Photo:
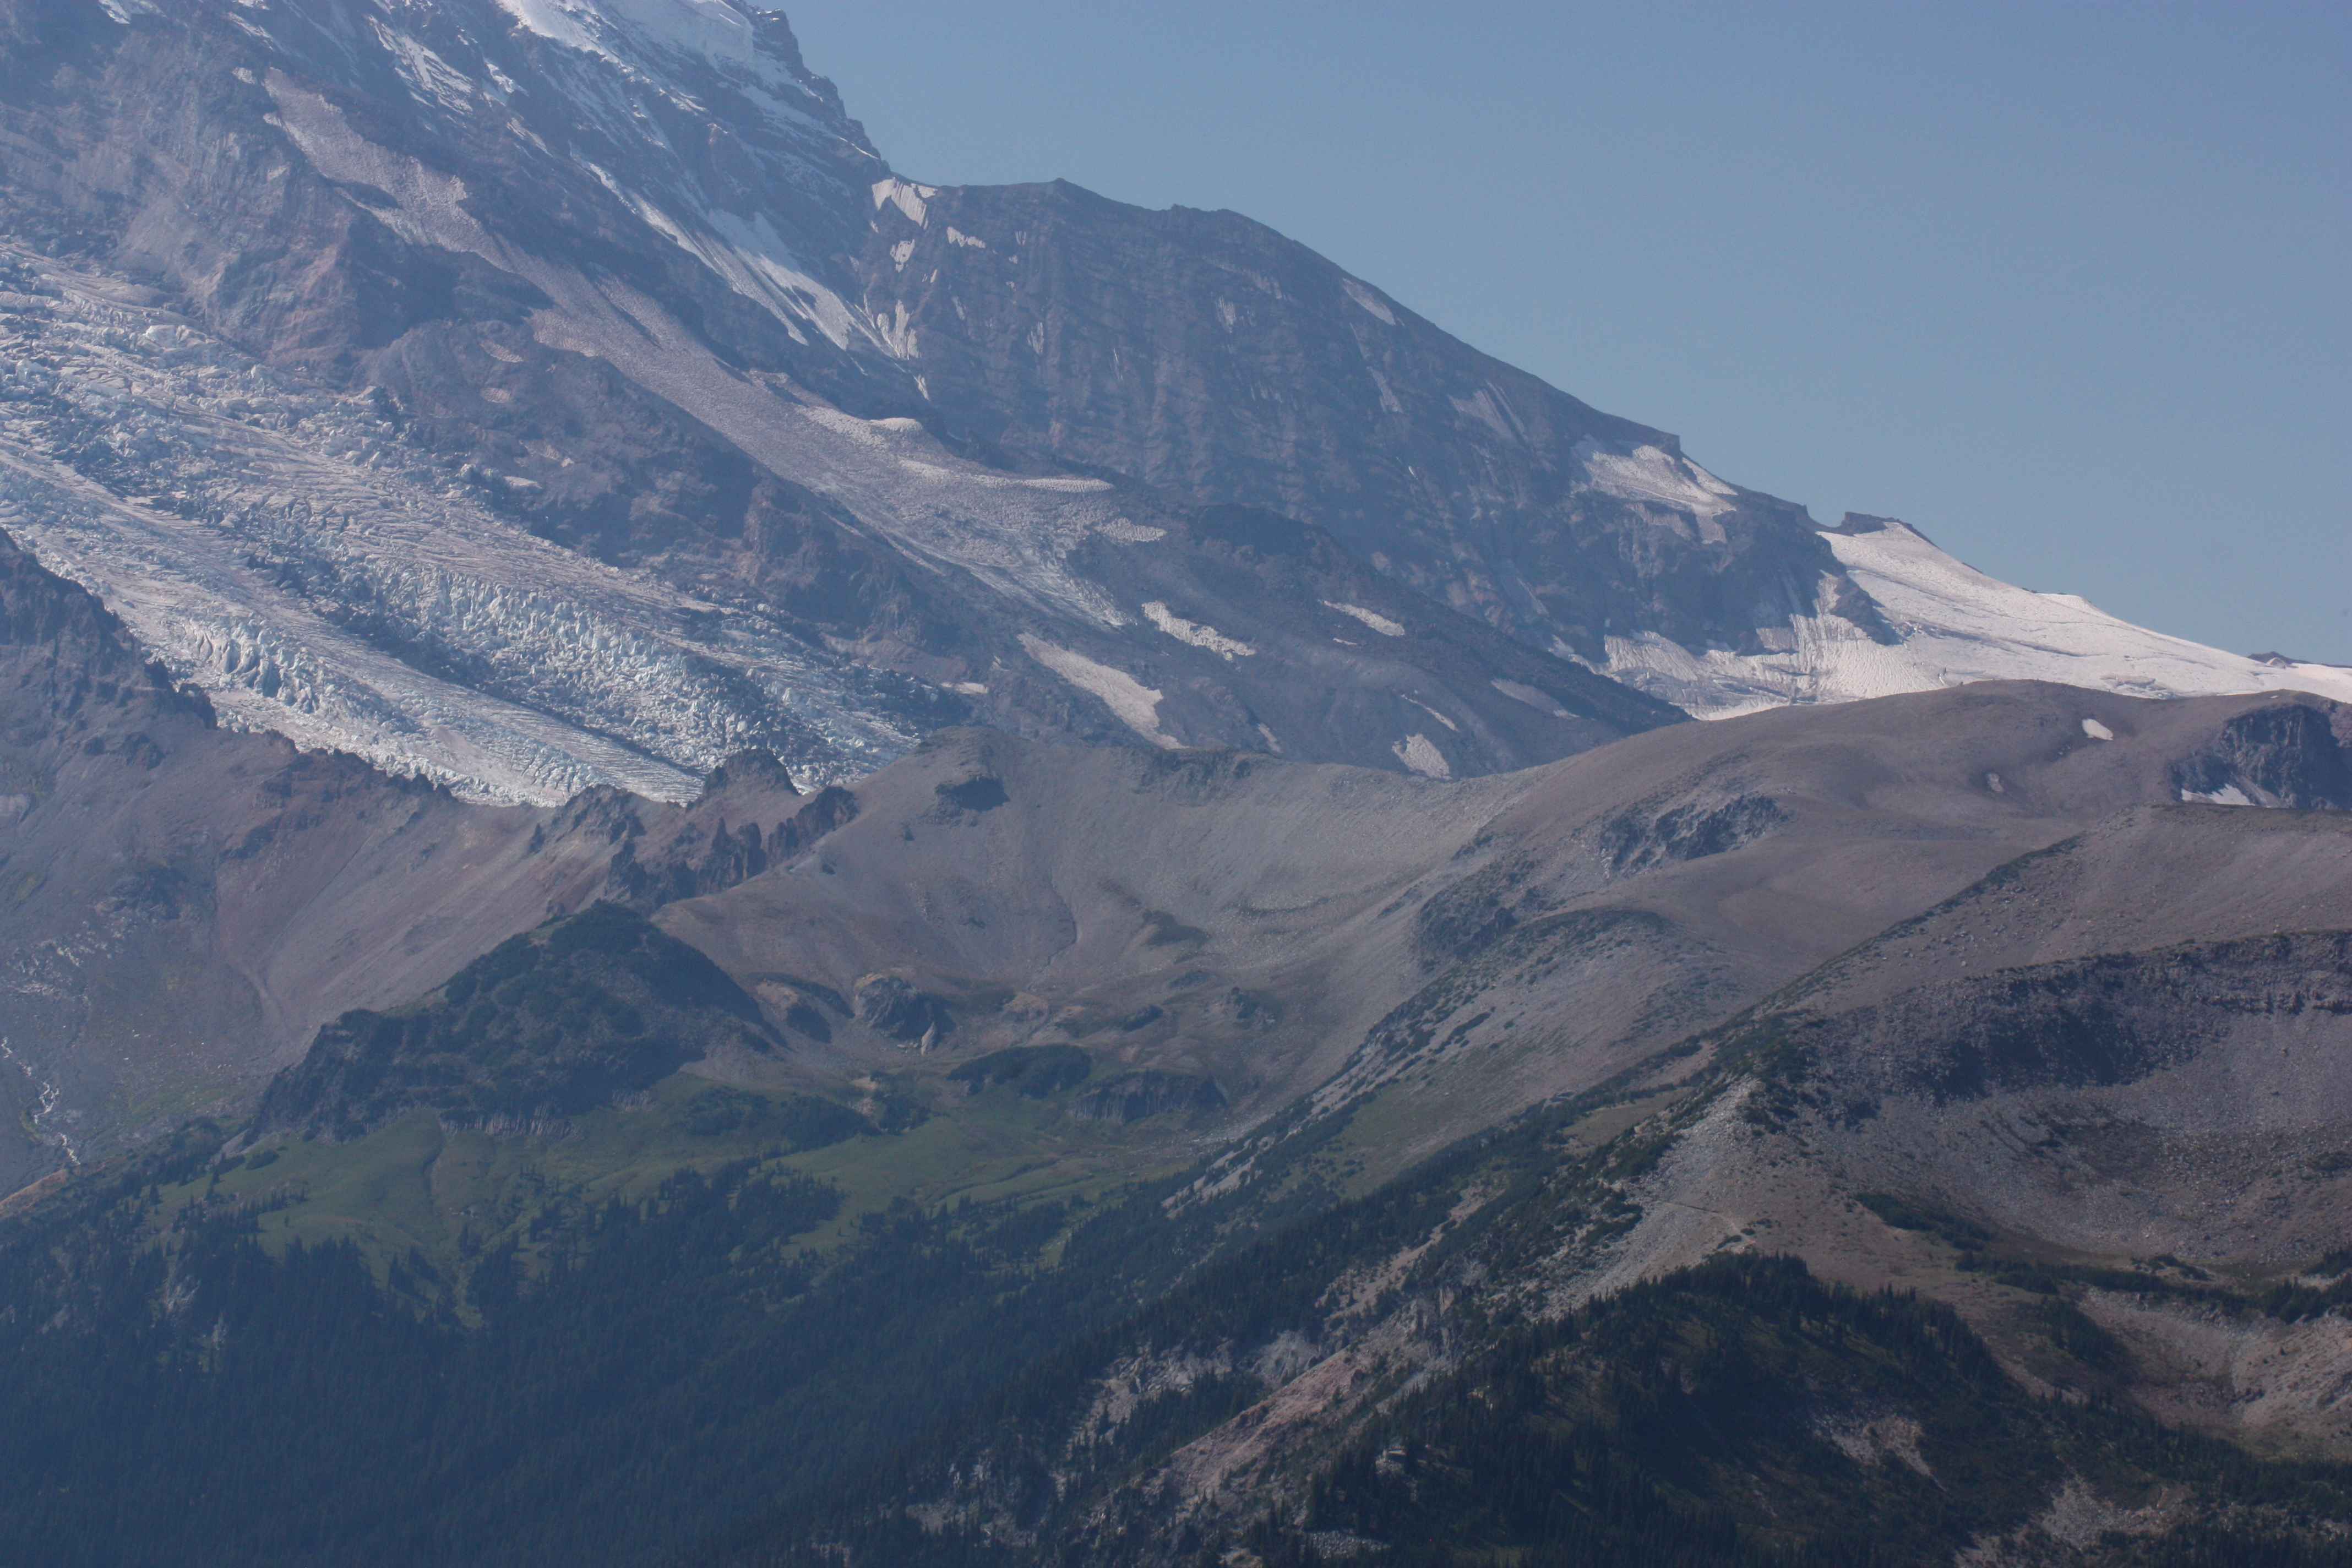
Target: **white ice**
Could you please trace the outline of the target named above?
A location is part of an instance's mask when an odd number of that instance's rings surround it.
[[[1369,286],[1352,278],[1345,278],[1342,281],[1343,289],[1352,302],[1387,325],[1395,326],[1398,321],[1391,310]]]
[[[1067,682],[1097,697],[1119,720],[1141,736],[1164,748],[1177,748],[1181,743],[1159,728],[1158,707],[1163,693],[1143,685],[1127,673],[1024,633],[1019,641],[1031,657]]]
[[[1426,735],[1415,731],[1404,742],[1391,748],[1408,769],[1425,777],[1445,779],[1452,777],[1450,764]]]
[[[1383,636],[1401,638],[1406,635],[1406,628],[1397,621],[1369,609],[1349,604],[1328,601],[1321,601],[1325,607],[1352,618]]]
[[[1240,657],[1253,657],[1257,651],[1251,644],[1226,636],[1209,626],[1191,621],[1174,614],[1164,602],[1153,601],[1142,605],[1144,616],[1161,632],[1181,642],[1212,652],[1230,662]]]
[[[2149,698],[2295,689],[2352,702],[2352,670],[2315,664],[2273,665],[2132,625],[2073,595],[2036,593],[1992,578],[1958,561],[1906,524],[1888,523],[1872,532],[1825,534],[1826,542],[1851,579],[1875,602],[1900,641],[1889,647],[1829,608],[1840,585],[1832,575],[1822,577],[1816,610],[1769,633],[1761,653],[1686,648],[1654,635],[1608,638],[1603,671],[1678,704],[1700,718],[1723,718],[1792,702],[1838,702],[1993,679],[2033,679]]]

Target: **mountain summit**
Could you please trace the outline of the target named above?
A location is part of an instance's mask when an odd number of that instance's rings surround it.
[[[1455,778],[1529,765],[1662,722],[1997,677],[2061,679],[2147,695],[2305,686],[2352,694],[2341,673],[2239,660],[1976,577],[1906,530],[1817,527],[1802,509],[1709,474],[1670,435],[1609,416],[1447,336],[1370,282],[1234,214],[1130,208],[1068,185],[941,188],[895,173],[801,53],[784,16],[728,0],[0,0],[0,520],[49,566],[94,589],[175,676],[206,689],[223,717],[499,800],[551,802],[597,782],[682,800],[725,755],[758,744],[817,781],[861,774],[953,723],[1154,746],[1230,746]]]
[[[956,189],[891,169],[773,14],[726,0],[0,0],[0,1521],[58,1563],[1166,1568],[1912,1563],[2025,1568],[2337,1563],[2351,1535],[2352,730],[2352,673],[2207,650],[1973,572],[1904,522],[1855,515],[1832,527],[1448,336],[1366,279],[1237,215],[1129,207],[1064,184]]]

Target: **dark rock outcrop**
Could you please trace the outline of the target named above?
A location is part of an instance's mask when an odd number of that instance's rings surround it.
[[[2298,809],[2352,810],[2352,763],[2347,762],[2334,715],[2308,703],[2277,703],[2230,719],[2209,745],[2176,764],[2172,777],[2182,797]]]
[[[1045,1100],[1083,1084],[1092,1074],[1094,1058],[1082,1048],[1066,1046],[1018,1047],[992,1053],[959,1067],[947,1076],[969,1095],[979,1095],[993,1088],[1009,1087],[1024,1098]]]
[[[255,1126],[258,1133],[304,1129],[339,1139],[356,1136],[413,1110],[425,1109],[460,1125],[523,1128],[561,1122],[649,1086],[722,1046],[765,1053],[778,1047],[755,1002],[703,955],[618,905],[603,904],[507,942],[460,972],[424,1003],[394,1013],[349,1013],[321,1031],[302,1061],[278,1077],[263,1098]]]
[[[942,432],[1000,460],[1123,475],[1202,506],[1245,506],[1276,518],[1308,519],[1423,595],[1462,608],[1531,645],[1601,659],[1604,637],[1654,630],[1685,645],[1755,648],[1757,628],[1812,610],[1820,580],[1843,574],[1803,509],[1746,490],[1702,518],[1664,499],[1633,501],[1595,486],[1586,456],[1646,448],[1678,458],[1675,437],[1603,413],[1450,337],[1410,310],[1273,229],[1231,212],[1147,211],[1061,183],[941,189],[927,197],[922,222],[898,209],[881,210],[860,260],[868,306],[906,323]],[[1885,631],[1865,596],[1855,595],[1865,625]]]
[[[953,1031],[956,1022],[947,1002],[895,975],[877,973],[860,978],[855,989],[855,1006],[858,1019],[875,1031],[901,1044],[928,1051]]]
[[[1223,1109],[1229,1100],[1213,1080],[1190,1074],[1148,1069],[1116,1078],[1089,1088],[1071,1102],[1074,1114],[1126,1125],[1172,1113],[1209,1114]]]

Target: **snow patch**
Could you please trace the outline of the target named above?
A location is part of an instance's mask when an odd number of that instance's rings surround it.
[[[580,6],[572,0],[497,0],[497,4],[525,30],[568,47],[618,61],[579,20]]]
[[[680,64],[713,70],[772,117],[824,133],[833,129],[810,85],[795,77],[789,58],[767,47],[766,20],[737,0],[495,0],[520,28],[614,67],[632,90],[649,89],[677,104],[700,108],[673,68]]]
[[[2231,783],[2213,792],[2196,792],[2183,788],[2180,792],[2180,800],[2184,803],[2199,803],[2231,806],[2252,807],[2257,804],[2237,785]]]
[[[1127,673],[1058,647],[1025,632],[1018,639],[1030,656],[1066,681],[1098,698],[1125,725],[1162,748],[1175,749],[1181,743],[1160,730],[1157,710],[1163,693],[1145,686]]]
[[[950,225],[946,232],[950,245],[960,247],[985,250],[989,247],[984,240],[977,237],[965,234]]]
[[[1570,714],[1547,694],[1530,685],[1502,679],[1495,679],[1489,682],[1496,690],[1526,705],[1559,719],[1571,718]]]
[[[1256,651],[1250,644],[1225,636],[1211,626],[1188,620],[1172,613],[1165,603],[1154,600],[1141,606],[1146,618],[1161,632],[1181,642],[1216,654],[1229,662],[1239,657],[1254,657]]]
[[[1459,732],[1459,725],[1451,718],[1428,704],[1408,696],[1403,699],[1412,705],[1420,709],[1446,728],[1449,731]]]
[[[876,183],[871,189],[877,212],[886,205],[894,205],[908,219],[919,226],[927,226],[928,210],[927,202],[939,195],[936,188],[911,184],[893,176]]]
[[[904,300],[894,302],[892,315],[877,315],[874,321],[876,331],[886,349],[896,358],[908,361],[919,356],[919,334],[911,324],[911,316]]]
[[[1405,742],[1393,745],[1391,749],[1407,768],[1422,776],[1438,779],[1451,779],[1451,766],[1435,745],[1424,734],[1414,732]]]
[[[1511,420],[1490,388],[1482,388],[1471,397],[1449,396],[1449,402],[1458,414],[1485,425],[1504,441],[1525,443],[1524,435]]]
[[[799,264],[766,214],[749,219],[720,212],[714,216],[718,243],[715,250],[688,244],[740,293],[762,304],[788,323],[794,315],[810,322],[838,347],[847,348],[856,317],[847,303]]]
[[[2000,582],[1958,562],[1909,526],[1892,521],[1866,532],[1823,535],[1852,583],[1874,600],[1899,641],[1885,644],[1832,608],[1843,586],[1833,574],[1822,577],[1813,612],[1766,631],[1759,653],[1688,649],[1654,634],[1607,639],[1602,671],[1707,720],[1729,717],[1790,703],[1832,703],[1989,680],[2041,680],[2144,698],[2298,690],[2352,702],[2352,671],[2314,663],[2275,666],[2131,625],[2073,595],[2037,593]]]
[[[2112,731],[2103,723],[2094,719],[2085,718],[2081,721],[2081,726],[2084,734],[2092,739],[2104,742],[2111,741],[2115,738]]]
[[[1381,635],[1391,637],[1401,637],[1406,635],[1406,628],[1398,622],[1367,608],[1349,604],[1328,601],[1321,601],[1325,607],[1350,617]]]
[[[393,31],[380,20],[370,18],[370,26],[380,45],[394,58],[395,68],[410,85],[412,97],[419,101],[461,111],[469,108],[477,89],[473,82],[433,50],[409,36]]]
[[[1700,537],[1706,542],[1722,542],[1726,535],[1713,521],[1737,506],[1737,490],[1695,463],[1656,446],[1640,446],[1626,453],[1609,452],[1590,439],[1577,445],[1572,454],[1581,461],[1592,488],[1621,500],[1664,506],[1689,514],[1700,523]]]
[[[1114,517],[1097,524],[1095,531],[1107,538],[1120,543],[1145,543],[1157,542],[1166,537],[1167,530],[1157,526],[1137,524],[1123,517]]]
[[[1384,323],[1392,327],[1397,324],[1397,319],[1386,303],[1367,285],[1352,278],[1344,278],[1342,287],[1347,295],[1355,304]]]

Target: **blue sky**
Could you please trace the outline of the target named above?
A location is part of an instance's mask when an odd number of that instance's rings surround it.
[[[1985,571],[2222,646],[2352,663],[2352,7],[2338,5],[1626,5],[1101,0],[803,0],[789,8],[813,67],[832,76],[893,165],[926,181],[986,184],[1064,177],[1130,203],[1235,208],[1315,247],[1457,334],[1602,407],[1681,434],[1691,455],[1727,479],[1807,503],[1826,521],[1849,509],[1902,516]]]

